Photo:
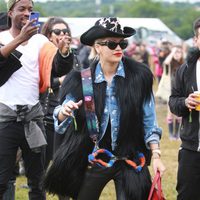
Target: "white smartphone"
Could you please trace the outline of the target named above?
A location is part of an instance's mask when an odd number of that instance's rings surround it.
[[[36,26],[39,24],[39,19],[40,13],[38,12],[33,11],[35,12],[31,12],[29,18],[30,21],[34,19],[36,19],[36,21],[31,25]]]

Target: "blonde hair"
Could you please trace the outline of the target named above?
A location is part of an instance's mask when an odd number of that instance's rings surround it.
[[[92,46],[91,49],[90,53],[88,58],[90,59],[88,60],[91,60],[99,58],[99,56],[94,46]]]

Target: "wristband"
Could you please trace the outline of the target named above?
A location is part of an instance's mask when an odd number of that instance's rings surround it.
[[[153,153],[152,155],[152,159],[160,159],[160,155],[157,153]]]
[[[152,152],[153,156],[154,154],[158,154],[159,158],[161,156],[161,152],[160,149],[153,149]]]

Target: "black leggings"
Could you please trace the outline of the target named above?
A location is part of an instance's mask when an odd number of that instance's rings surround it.
[[[116,197],[117,200],[127,200],[123,183],[123,178],[122,166],[120,162],[125,162],[123,161],[117,161],[112,167],[108,168],[102,168],[96,165],[91,167],[87,169],[85,177],[81,188],[78,196],[78,200],[84,200],[88,199],[94,200],[98,200],[100,196],[102,191],[106,185],[110,180],[113,180],[115,185]],[[131,187],[135,187],[135,185],[139,184],[138,180],[132,178],[135,176],[131,176],[129,180],[129,186]],[[145,182],[148,191],[147,191],[143,193],[148,193],[144,195],[147,196],[150,189],[150,184],[144,180],[142,181]],[[147,167],[145,167],[146,176],[148,180],[151,180],[149,172]],[[128,172],[133,174],[135,173],[134,169],[127,168]],[[139,199],[146,200],[146,197],[144,199],[143,197]],[[137,192],[140,193],[140,191]]]
[[[114,165],[113,167],[109,168],[102,168],[98,166],[93,166],[92,168],[88,168],[85,178],[78,196],[78,200],[84,200],[88,199],[94,200],[98,200],[100,196],[102,191],[107,183],[111,180],[113,179],[115,184],[117,199],[118,200],[125,200],[124,194],[122,192],[122,184],[121,179],[122,181],[121,173],[120,169],[118,165]]]

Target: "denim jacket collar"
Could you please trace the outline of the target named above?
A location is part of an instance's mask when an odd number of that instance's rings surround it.
[[[100,62],[99,61],[96,67],[95,74],[95,81],[93,82],[97,83],[100,83],[104,81],[106,81],[102,70]],[[120,76],[124,78],[125,78],[125,74],[123,62],[121,61],[120,61],[116,72],[115,76]]]

